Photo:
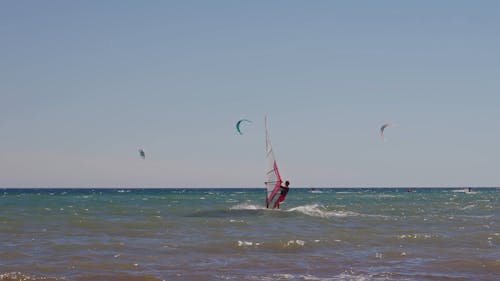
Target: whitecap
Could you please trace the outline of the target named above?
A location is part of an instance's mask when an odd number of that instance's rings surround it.
[[[318,204],[312,204],[314,205],[309,205],[299,206],[288,210],[286,211],[293,212],[298,212],[309,216],[325,218],[338,217],[356,216],[360,214],[357,213],[348,211],[328,211],[325,207]]]
[[[305,245],[305,241],[301,240],[297,240],[299,239],[295,240],[290,240],[285,243],[285,246],[288,247],[296,245],[303,246]]]
[[[381,195],[377,195],[374,197],[383,198],[395,198],[399,197],[395,195],[383,194],[379,194]]]
[[[234,210],[266,210],[266,208],[264,206],[247,203],[243,203],[234,206],[229,209]]]
[[[277,278],[277,280],[288,279],[294,279],[295,277],[294,275],[290,274],[272,274],[274,275],[272,276]]]
[[[239,241],[237,242],[239,247],[251,246],[255,244],[253,242],[245,241]],[[256,244],[257,246],[257,243]]]
[[[300,276],[301,280],[305,280],[324,281],[336,281],[340,280],[359,281],[364,281],[373,280],[371,276],[367,275],[355,275],[352,273],[341,273],[340,275],[332,277],[318,277],[313,275],[307,274],[309,275],[302,275]]]
[[[439,238],[439,235],[426,234],[416,233],[411,233],[407,234],[402,234],[397,236],[399,240],[400,239],[402,240],[415,239],[421,239],[426,240],[428,239]]]
[[[459,193],[472,194],[476,194],[478,193],[474,191],[470,191],[467,189],[462,189],[458,190],[454,190],[451,192]]]

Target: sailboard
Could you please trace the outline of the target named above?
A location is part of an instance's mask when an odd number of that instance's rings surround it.
[[[266,208],[269,208],[269,206],[280,189],[282,181],[278,168],[276,160],[270,140],[270,136],[268,131],[267,122],[267,116],[265,117],[266,147],[266,160],[267,164],[266,169],[266,183],[265,181],[266,189]]]

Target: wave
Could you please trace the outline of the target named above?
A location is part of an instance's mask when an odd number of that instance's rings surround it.
[[[284,245],[285,245],[285,247],[304,246],[305,245],[305,241],[297,239],[298,240],[291,240],[287,241]]]
[[[264,206],[247,202],[232,206],[228,209],[213,210],[207,211],[198,211],[188,216],[203,217],[221,217],[233,215],[245,215],[250,216],[258,214],[264,214],[261,212],[270,212],[267,214],[283,214],[281,215],[290,214],[288,215],[299,214],[314,217],[325,218],[342,217],[359,216],[360,214],[352,211],[334,210],[330,210],[325,206],[318,204],[303,205],[287,209],[277,209],[267,208]]]
[[[378,194],[380,195],[376,195],[373,197],[380,198],[397,198],[401,196],[386,194]]]
[[[39,280],[50,281],[67,280],[64,278],[57,278],[53,277],[39,276],[31,275],[19,272],[10,272],[6,273],[0,273],[0,280],[9,281],[15,281],[28,280],[35,281]]]
[[[325,207],[321,205],[317,204],[313,204],[311,205],[307,205],[295,207],[287,210],[287,212],[298,212],[309,216],[316,217],[326,218],[339,217],[358,216],[360,214],[359,213],[348,211],[331,211],[329,210]]]
[[[414,241],[435,240],[439,240],[445,238],[441,235],[437,234],[417,233],[409,233],[405,234],[402,234],[397,236],[398,241],[399,240]]]
[[[241,240],[237,241],[238,248],[239,247],[243,247],[254,246],[258,246],[262,244],[258,242],[243,241],[239,241]]]
[[[279,210],[275,209],[267,208],[265,206],[248,203],[244,203],[233,206],[229,210],[234,210],[269,211],[277,212],[298,213],[309,216],[314,217],[326,218],[339,217],[359,216],[360,214],[355,212],[347,211],[338,211],[328,210],[325,206],[318,204],[312,204],[299,206],[288,209],[283,209]]]
[[[477,194],[479,192],[474,191],[470,191],[467,189],[462,189],[458,190],[452,190],[452,192],[457,193],[473,194]]]
[[[364,274],[342,273],[333,277],[321,277],[308,274],[309,275],[301,275],[302,280],[321,281],[342,281],[346,280],[351,281],[362,281],[375,280],[372,275]],[[382,279],[385,280],[387,279]]]
[[[217,254],[223,254],[229,256],[240,253],[243,250],[254,250],[277,253],[278,252],[284,253],[285,252],[318,249],[326,243],[330,243],[328,241],[300,239],[301,238],[275,239],[267,240],[269,239],[249,238],[244,238],[242,239],[236,239],[232,241],[227,240],[218,242],[194,245],[181,245],[174,249],[180,252],[187,251],[195,251],[199,253],[212,255]]]
[[[282,241],[264,242],[256,242],[252,241],[238,240],[235,244],[235,246],[240,247],[257,247],[267,249],[281,250],[298,248],[305,247],[307,242],[303,240],[297,239],[293,239],[291,240]],[[315,240],[313,244],[319,243],[319,241]]]
[[[244,203],[233,206],[229,209],[234,210],[272,210],[265,207],[266,206],[252,204],[248,203]]]
[[[477,206],[473,204],[469,205],[468,205],[462,208],[459,209],[464,210],[475,208]]]
[[[208,210],[196,211],[192,213],[187,215],[187,217],[230,217],[235,215],[242,216],[254,216],[259,213],[263,211],[275,211],[277,210],[268,209],[264,206],[248,203],[241,203],[243,204],[238,204],[229,208],[225,208]]]
[[[250,275],[242,280],[260,280],[264,281],[281,280],[299,280],[322,281],[358,281],[391,280],[384,276],[382,277],[377,277],[371,274],[366,274],[358,273],[360,274],[350,273],[342,273],[335,275],[327,277],[308,274],[303,275],[301,274],[292,274],[276,273],[278,274],[264,275]]]

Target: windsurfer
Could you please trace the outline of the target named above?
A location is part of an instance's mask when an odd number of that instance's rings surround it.
[[[285,199],[289,190],[289,186],[290,182],[288,181],[287,181],[285,182],[285,186],[280,186],[280,195],[278,199],[276,201],[273,208],[280,208],[280,202],[283,202]]]

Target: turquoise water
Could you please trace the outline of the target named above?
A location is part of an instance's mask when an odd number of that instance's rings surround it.
[[[500,275],[500,243],[499,208],[500,189],[473,189],[472,193],[458,189],[415,189],[413,193],[402,189],[322,189],[314,191],[292,188],[281,210],[269,210],[264,207],[265,191],[261,189],[10,189],[0,190],[0,280],[286,280],[497,280]]]

